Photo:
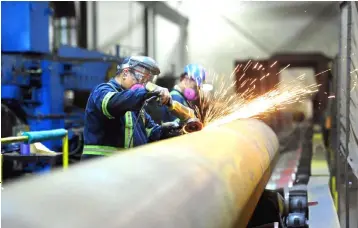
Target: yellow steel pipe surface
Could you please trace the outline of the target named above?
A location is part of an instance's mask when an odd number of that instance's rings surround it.
[[[113,228],[118,227],[131,228],[152,227],[158,228],[179,227],[208,228],[245,227],[271,174],[272,166],[277,157],[278,143],[277,137],[269,127],[257,120],[239,120],[219,127],[215,127],[198,132],[132,149],[120,154],[77,165],[63,172],[59,171],[5,186],[2,196],[2,227],[19,228],[17,227],[44,228],[50,226],[56,228],[95,228],[100,227]]]

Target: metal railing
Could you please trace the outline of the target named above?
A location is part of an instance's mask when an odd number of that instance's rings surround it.
[[[342,2],[340,6],[341,13],[340,39],[339,54],[336,63],[333,86],[336,98],[330,114],[333,119],[332,130],[334,131],[332,135],[332,141],[330,146],[335,152],[335,157],[333,166],[332,191],[338,213],[340,220],[341,226],[348,228],[352,223],[355,217],[350,218],[352,210],[356,206],[357,202],[351,197],[354,189],[352,186],[357,181],[358,173],[358,90],[357,86],[358,48],[358,17],[357,6],[355,2]]]
[[[33,143],[61,138],[63,143],[62,148],[62,155],[63,167],[64,169],[68,168],[69,164],[69,153],[68,134],[67,130],[63,129],[55,129],[57,130],[39,131],[27,132],[23,132],[21,136],[20,136],[1,138],[1,144],[8,144],[16,142]],[[0,168],[0,184],[2,181],[2,168]],[[2,156],[2,153],[0,159],[0,164],[2,164],[3,160]]]

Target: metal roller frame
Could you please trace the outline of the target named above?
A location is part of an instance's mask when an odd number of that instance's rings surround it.
[[[6,185],[2,193],[2,224],[4,228],[46,228],[50,226],[54,228],[67,228],[128,227],[132,228],[141,227],[181,227],[207,228],[245,227],[248,222],[267,183],[278,154],[278,140],[274,132],[266,125],[257,119],[240,120],[218,127],[208,128],[198,132],[132,149],[109,158],[102,158],[74,166],[65,171],[59,171]]]

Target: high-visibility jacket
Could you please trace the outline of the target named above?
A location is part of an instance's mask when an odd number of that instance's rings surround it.
[[[143,110],[139,112],[143,104],[147,91],[143,88],[132,90],[125,90],[112,78],[108,83],[104,83],[97,86],[91,93],[88,100],[85,112],[84,141],[84,148],[82,158],[92,157],[96,155],[101,156],[105,156],[113,154],[113,152],[145,144],[149,142],[159,140],[161,136],[162,132],[161,126],[154,123],[150,116]],[[133,137],[130,143],[132,135]]]

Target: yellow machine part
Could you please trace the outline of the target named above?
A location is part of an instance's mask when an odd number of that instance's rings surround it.
[[[2,192],[2,224],[6,227],[16,228],[25,226],[31,228],[44,228],[53,223],[58,227],[69,227],[86,228],[105,227],[109,228],[120,227],[136,228],[143,227],[180,227],[213,228],[246,227],[246,226],[269,179],[274,164],[278,155],[278,141],[276,136],[268,126],[257,120],[250,119],[235,121],[229,124],[210,128],[197,132],[131,149],[113,156],[82,163],[62,172],[58,171],[51,174],[10,184]],[[45,205],[55,205],[56,210],[50,210]],[[22,194],[25,188],[27,194]]]
[[[173,100],[170,105],[169,107],[169,111],[170,111],[181,120],[184,121],[185,121],[192,118],[196,118],[194,110],[193,110],[190,108],[185,106],[178,102]]]

